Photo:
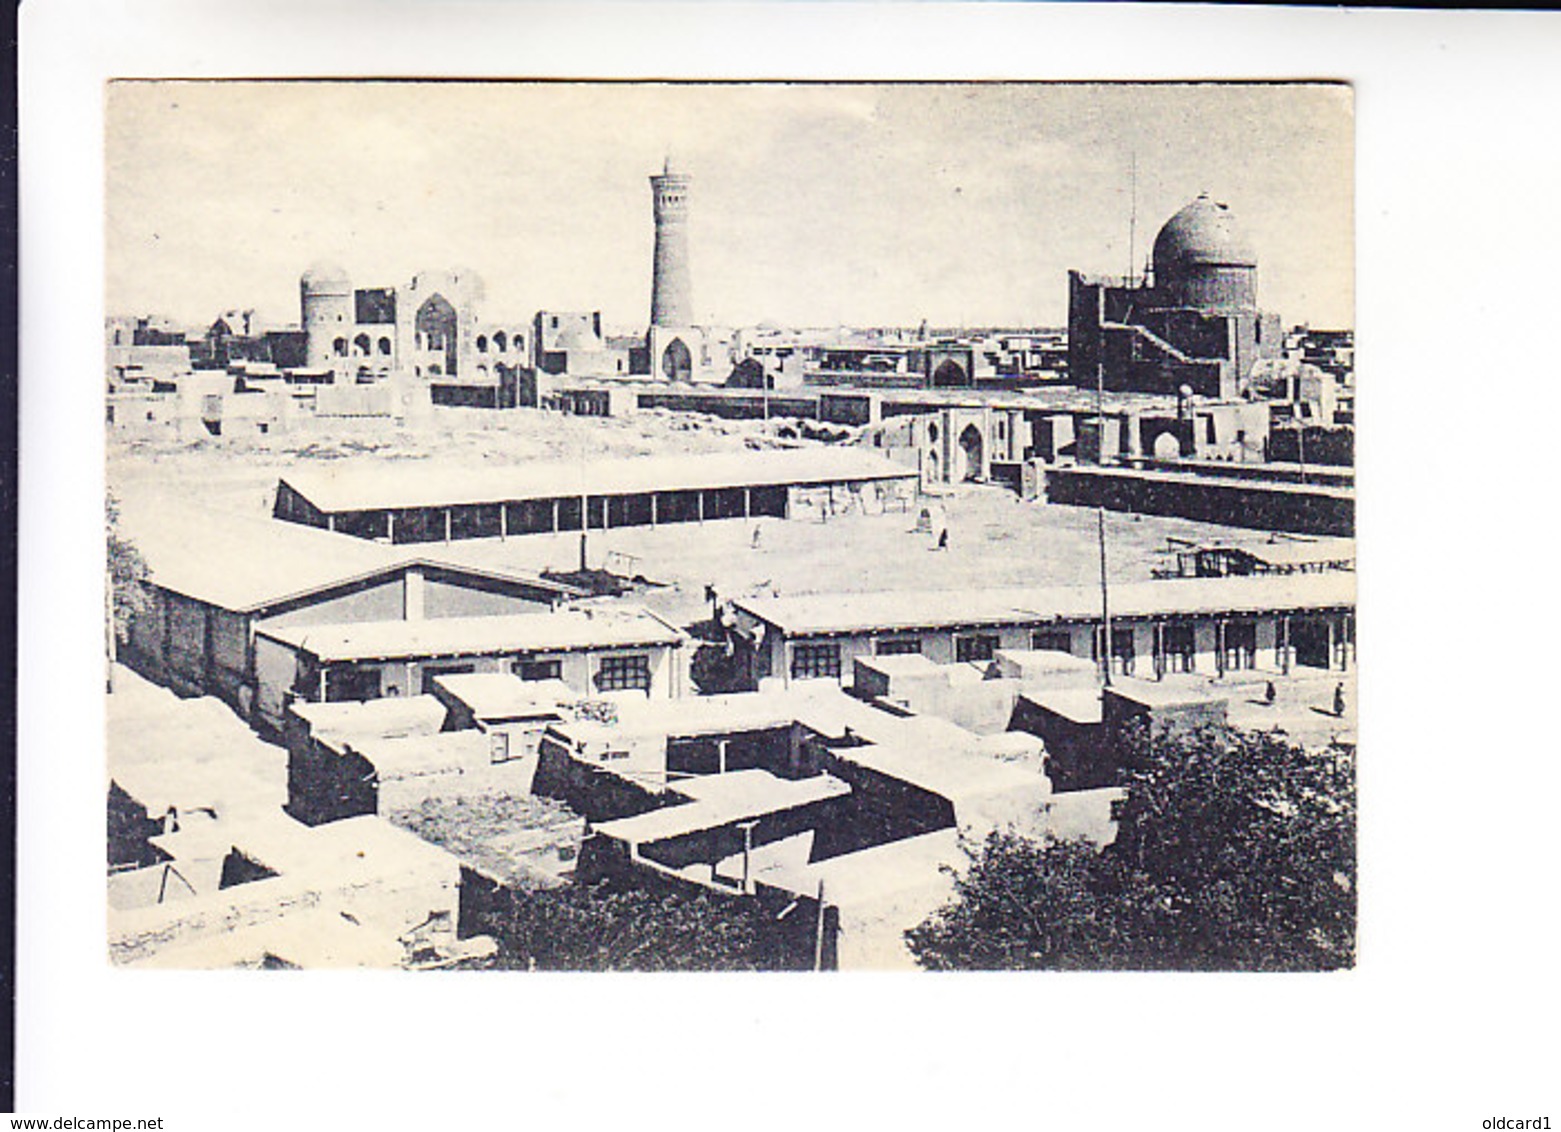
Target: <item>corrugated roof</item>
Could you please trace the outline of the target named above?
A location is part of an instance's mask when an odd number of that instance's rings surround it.
[[[595,496],[710,488],[909,478],[916,472],[868,452],[847,448],[819,447],[813,448],[692,455],[628,457],[611,460],[535,463],[502,468],[482,467],[457,468],[411,463],[338,462],[326,467],[289,471],[280,481],[326,513],[381,509],[429,507],[577,496],[583,487]]]
[[[327,662],[366,659],[473,656],[520,652],[563,652],[596,648],[622,648],[681,644],[684,634],[646,609],[634,606],[592,611],[572,610],[532,614],[262,628],[257,635],[278,641]]]
[[[476,575],[529,585],[565,596],[578,596],[577,589],[528,574],[475,568],[428,557],[415,547],[380,544],[297,524],[179,505],[142,503],[121,505],[119,531],[142,555],[154,584],[230,611],[249,612],[414,564],[433,566],[466,575]]]
[[[902,629],[932,629],[966,625],[997,625],[1099,620],[1102,596],[1097,586],[972,589],[944,591],[911,591],[739,598],[732,605],[792,636]],[[1112,616],[1125,618],[1354,607],[1356,578],[1346,571],[1321,574],[1182,579],[1111,585],[1108,599]]]

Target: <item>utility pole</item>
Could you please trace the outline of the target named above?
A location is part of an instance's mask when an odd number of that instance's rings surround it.
[[[1111,687],[1111,653],[1112,637],[1107,576],[1107,555],[1103,498],[1097,506],[1097,527],[1103,634],[1101,653],[1103,687]],[[1103,406],[1103,360],[1097,356],[1096,364],[1097,450],[1097,466],[1104,471],[1105,421]],[[1104,492],[1106,485],[1103,476],[1099,490]]]
[[[1130,221],[1129,258],[1127,280],[1129,289],[1133,288],[1135,284],[1134,276],[1136,256],[1136,148],[1132,153],[1130,171]]]
[[[580,436],[579,452],[580,488],[580,511],[581,521],[579,551],[579,570],[582,575],[587,571],[589,514],[589,500],[587,484],[585,432],[582,428]]]

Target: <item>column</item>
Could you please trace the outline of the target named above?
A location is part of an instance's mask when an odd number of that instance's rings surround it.
[[[1225,675],[1226,667],[1226,622],[1222,618],[1216,622],[1216,674],[1220,679]]]
[[[507,519],[508,507],[507,503],[502,502],[499,504],[500,518],[500,535],[501,541],[507,539],[508,530]]]
[[[651,506],[650,513],[650,525],[653,530],[656,526],[658,521],[658,493],[652,491],[650,494],[650,502]]]
[[[404,578],[404,596],[403,619],[409,621],[423,620],[425,614],[425,578],[421,567],[409,567]]]
[[[1286,615],[1281,618],[1280,625],[1280,665],[1283,675],[1289,675],[1291,666],[1290,637],[1290,617]]]
[[[551,501],[552,513],[552,532],[556,534],[559,530],[559,516],[560,502],[556,497]]]
[[[1327,618],[1328,634],[1328,647],[1326,663],[1329,670],[1334,669],[1335,659],[1335,652],[1337,645],[1337,636],[1334,618]]]
[[[1154,668],[1156,680],[1163,680],[1166,669],[1166,660],[1164,652],[1164,622],[1156,621],[1153,628],[1154,634]]]
[[[447,544],[452,541],[452,523],[451,508],[447,507],[444,510],[444,542]]]
[[[395,544],[396,513],[393,509],[387,512],[388,522],[388,537],[391,544]]]
[[[751,487],[745,486],[743,489],[743,517],[746,519],[750,518],[751,510]]]
[[[704,493],[703,489],[696,489],[697,509],[697,516],[698,522],[703,523],[705,516],[704,497]]]
[[[323,703],[327,702],[328,685],[327,676],[327,667],[322,663],[319,672],[319,702]]]

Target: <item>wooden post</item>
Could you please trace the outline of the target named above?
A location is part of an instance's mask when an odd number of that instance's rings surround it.
[[[650,525],[653,530],[657,526],[658,518],[658,494],[654,490],[650,494],[651,511],[650,509]]]
[[[826,903],[825,902],[825,882],[821,879],[818,886],[817,899],[818,906],[816,922],[814,958],[814,971],[822,971]]]
[[[323,703],[328,702],[328,692],[327,667],[322,663],[319,673],[319,702]]]
[[[500,521],[500,536],[502,542],[507,538],[508,533],[507,514],[507,504],[503,502],[499,503]]]
[[[698,522],[703,523],[705,518],[704,495],[703,489],[697,489],[696,492]]]
[[[452,540],[452,521],[451,508],[447,506],[444,510],[444,543],[449,544]]]
[[[751,486],[744,486],[743,491],[743,516],[746,520],[751,517]]]
[[[759,822],[755,819],[738,822],[738,826],[743,832],[744,838],[742,874],[742,890],[744,894],[752,894],[751,879],[751,856],[753,845],[753,829]]]

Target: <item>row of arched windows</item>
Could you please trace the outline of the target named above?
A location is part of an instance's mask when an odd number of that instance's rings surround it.
[[[485,335],[478,335],[475,344],[478,353],[487,353],[491,345],[496,352],[505,353],[511,345],[517,352],[523,348],[524,339],[518,332],[511,338],[499,330],[491,340]],[[351,356],[369,356],[376,351],[383,356],[391,356],[393,349],[391,338],[382,336],[376,343],[366,334],[360,334],[351,341]],[[437,333],[418,333],[416,337],[418,349],[441,350],[445,348],[444,336]],[[333,354],[337,357],[349,357],[349,341],[344,337],[337,337],[333,342]]]
[[[352,356],[359,357],[370,356],[374,351],[374,345],[368,334],[359,334],[352,342]],[[333,354],[337,357],[347,357],[349,353],[348,341],[343,337],[338,337],[333,342]],[[392,345],[389,337],[380,337],[377,344],[379,355],[390,356],[392,352]]]
[[[523,349],[524,341],[523,335],[519,332],[515,332],[512,339],[502,331],[497,331],[490,340],[487,335],[478,335],[475,341],[475,348],[478,353],[488,353],[491,344],[494,351],[500,353],[505,353],[511,344],[516,351]]]

